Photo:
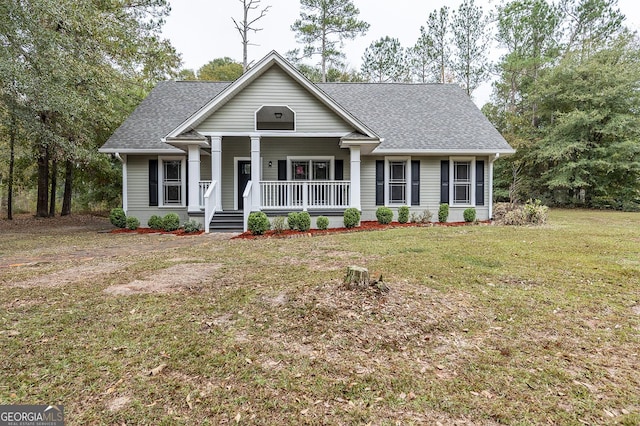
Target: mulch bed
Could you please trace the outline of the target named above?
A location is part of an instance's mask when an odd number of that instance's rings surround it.
[[[165,235],[188,236],[192,236],[199,235],[204,233],[204,231],[200,231],[187,233],[183,229],[179,229],[175,231],[167,231],[159,230],[148,228],[139,228],[135,230],[123,229],[119,229],[110,230],[110,233],[117,234],[161,234]]]
[[[472,226],[474,223],[460,222],[451,222],[443,223],[435,222],[423,224],[424,223],[405,223],[393,222],[387,225],[381,224],[376,221],[361,221],[360,226],[353,228],[331,228],[326,230],[312,229],[305,232],[287,229],[279,232],[272,230],[266,232],[262,235],[254,235],[249,231],[243,233],[232,238],[233,239],[249,239],[272,238],[292,238],[308,236],[315,236],[338,233],[360,232],[367,231],[376,231],[388,229],[407,227],[422,227],[443,226],[447,227],[456,226]],[[491,221],[481,221],[476,223],[486,225],[491,223]]]

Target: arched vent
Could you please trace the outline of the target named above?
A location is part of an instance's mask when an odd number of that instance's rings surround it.
[[[256,113],[256,130],[278,130],[291,131],[295,130],[295,112],[286,106],[271,106],[267,105],[260,108]]]

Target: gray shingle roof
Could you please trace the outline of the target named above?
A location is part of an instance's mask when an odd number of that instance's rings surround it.
[[[176,150],[171,146],[160,141],[164,137],[198,110],[230,84],[229,82],[173,81],[165,81],[157,84],[151,92],[117,130],[113,134],[103,146],[101,150],[119,150],[123,149],[140,150]]]
[[[377,150],[436,150],[440,151],[463,150],[473,151],[482,150],[511,150],[510,146],[460,87],[456,85],[428,84],[386,84],[364,83],[323,83],[317,85],[327,94],[378,134],[384,140]]]
[[[350,113],[384,139],[376,151],[409,151],[422,150],[448,152],[457,151],[512,151],[510,146],[464,92],[457,85],[423,84],[326,83],[317,86]],[[136,150],[173,150],[171,146],[160,141],[164,137],[187,119],[230,84],[226,82],[206,82],[166,81],[158,84],[149,95],[115,132],[101,149],[106,151],[127,149]]]

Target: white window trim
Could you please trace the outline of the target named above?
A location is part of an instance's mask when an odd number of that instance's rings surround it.
[[[297,112],[292,108],[288,105],[284,104],[283,105],[269,104],[262,104],[254,113],[254,131],[267,134],[283,132],[286,133],[292,133],[296,132],[297,128]],[[293,130],[262,130],[264,129],[259,130],[257,127],[257,115],[260,110],[265,107],[273,107],[286,108],[290,110],[293,114]]]
[[[307,162],[316,161],[330,161],[329,180],[335,180],[335,156],[287,156],[287,180],[289,181],[293,180],[291,169],[291,163],[294,161],[309,161]],[[311,174],[311,166],[310,168],[310,176]],[[313,179],[307,179],[310,181]]]
[[[412,201],[411,198],[411,185],[412,181],[411,168],[411,157],[401,156],[389,156],[385,157],[384,178],[384,205],[387,207],[411,206]],[[405,203],[390,203],[390,162],[405,162],[405,194],[406,196]]]
[[[475,207],[476,203],[476,157],[449,157],[449,198],[451,206],[460,207]],[[454,189],[455,185],[454,176],[455,178],[454,169],[454,162],[470,162],[470,173],[471,181],[469,203],[455,203],[454,196]]]
[[[158,171],[159,175],[158,196],[158,208],[177,208],[186,207],[186,193],[187,190],[186,185],[186,158],[183,156],[159,156],[158,159],[159,164]],[[180,204],[164,204],[164,161],[176,161],[178,160],[181,162],[180,168],[181,180],[181,197]]]

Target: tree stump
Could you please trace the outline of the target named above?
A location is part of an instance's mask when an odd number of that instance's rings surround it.
[[[351,289],[356,288],[367,288],[370,284],[370,278],[369,273],[367,268],[356,266],[348,266],[344,282],[347,288]]]

